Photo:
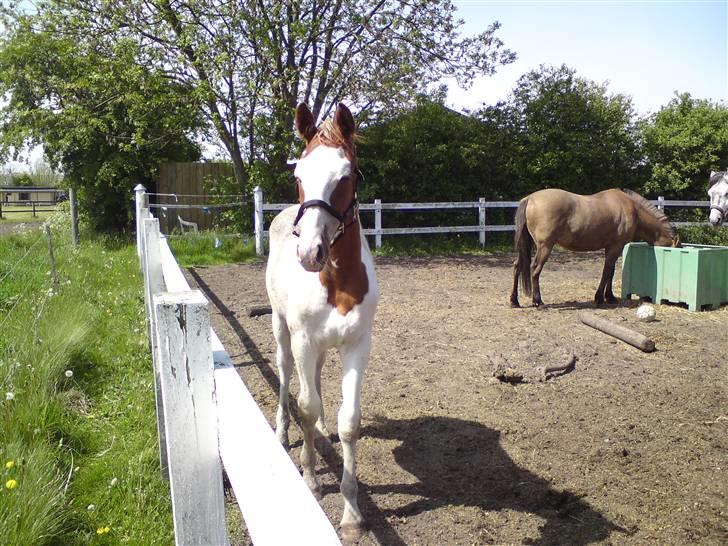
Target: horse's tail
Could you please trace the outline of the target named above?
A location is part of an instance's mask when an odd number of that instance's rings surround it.
[[[520,202],[515,215],[515,230],[514,245],[515,249],[518,254],[517,265],[521,280],[521,286],[523,293],[527,296],[531,296],[531,256],[534,243],[527,227],[526,214],[526,210],[528,202],[528,198],[524,198]]]

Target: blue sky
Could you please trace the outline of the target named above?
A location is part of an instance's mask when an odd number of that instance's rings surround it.
[[[478,0],[452,0],[464,22],[463,34],[478,34],[496,19],[502,25],[497,34],[519,57],[515,63],[499,69],[495,76],[479,79],[470,90],[464,91],[451,84],[447,102],[455,108],[472,108],[506,98],[520,76],[542,64],[559,65],[564,64],[576,70],[578,75],[597,82],[608,82],[609,92],[631,95],[638,113],[645,114],[656,111],[674,96],[674,91],[689,92],[695,97],[728,102],[728,0],[656,1],[500,1]]]

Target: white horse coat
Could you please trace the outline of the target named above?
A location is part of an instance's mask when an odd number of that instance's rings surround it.
[[[301,459],[304,480],[317,496],[320,490],[315,472],[314,429],[327,435],[321,398],[321,371],[327,349],[337,348],[342,362],[342,399],[337,421],[344,462],[341,491],[345,501],[341,529],[343,538],[356,538],[364,531],[364,522],[358,506],[355,454],[361,420],[360,391],[370,352],[373,321],[379,295],[372,256],[360,227],[356,199],[356,183],[359,176],[353,147],[354,125],[350,112],[342,104],[338,107],[333,121],[317,129],[307,105],[299,105],[296,117],[297,129],[308,145],[295,170],[301,204],[284,210],[273,221],[270,228],[270,248],[266,276],[266,285],[272,309],[273,332],[277,343],[276,359],[281,383],[276,429],[279,440],[287,448],[289,419],[288,394],[290,375],[295,362],[300,384],[298,400],[304,438]]]

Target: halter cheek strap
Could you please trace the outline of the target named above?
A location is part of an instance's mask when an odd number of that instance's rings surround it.
[[[711,205],[709,210],[718,210],[722,217],[726,217],[728,213],[728,208],[724,208],[717,205]]]
[[[337,219],[339,223],[332,238],[329,246],[333,246],[336,241],[344,234],[346,228],[357,221],[356,209],[358,208],[358,197],[355,184],[354,196],[351,201],[344,211],[340,213],[327,201],[316,199],[305,201],[300,205],[295,219],[293,223],[294,229],[293,234],[298,237],[299,233],[295,229],[307,209],[313,207],[318,207],[322,208],[332,216]],[[345,222],[346,217],[353,209],[355,212],[351,221],[348,225]],[[363,179],[361,171],[357,168],[355,172]]]

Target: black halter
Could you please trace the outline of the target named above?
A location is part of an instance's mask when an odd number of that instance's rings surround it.
[[[711,205],[710,207],[710,211],[715,210],[717,210],[721,215],[721,220],[725,219],[725,218],[728,214],[728,209],[721,207],[717,205]]]
[[[350,226],[357,221],[358,215],[356,214],[358,207],[358,195],[356,189],[357,185],[355,181],[354,188],[354,194],[351,201],[344,211],[340,213],[327,201],[316,199],[304,201],[299,207],[293,226],[296,228],[303,215],[308,208],[317,207],[322,208],[332,216],[339,222],[334,235],[332,238],[329,246],[333,246],[340,236],[344,234],[346,227]],[[347,216],[351,211],[355,212],[351,221],[347,225],[345,221]],[[355,173],[363,179],[363,175],[357,167]],[[294,229],[293,234],[298,237],[299,233]]]

